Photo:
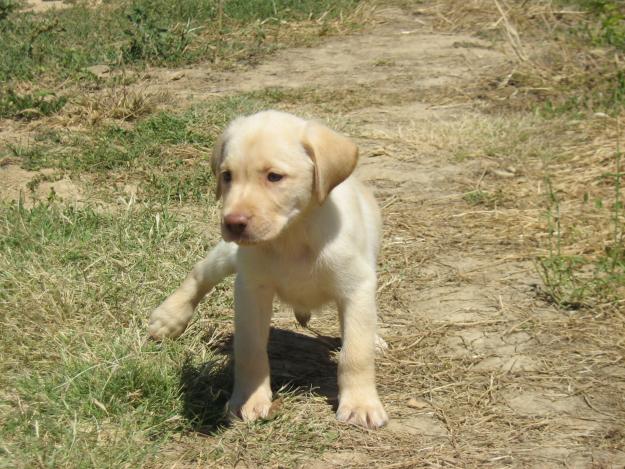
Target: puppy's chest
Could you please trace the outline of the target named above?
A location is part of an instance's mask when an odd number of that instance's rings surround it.
[[[277,294],[282,300],[296,308],[307,310],[316,308],[332,299],[330,273],[326,265],[306,250],[295,256],[287,257],[279,256],[274,262],[272,275]]]

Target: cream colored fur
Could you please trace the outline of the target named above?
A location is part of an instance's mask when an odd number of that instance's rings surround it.
[[[277,111],[266,111],[237,119],[227,128],[217,145],[213,157],[213,169],[219,181],[217,191],[222,200],[222,232],[224,239],[192,270],[180,287],[153,312],[150,318],[149,331],[153,338],[177,337],[184,331],[199,301],[224,277],[235,273],[235,385],[228,407],[231,413],[247,420],[266,417],[271,406],[270,369],[266,350],[274,296],[293,306],[298,321],[306,325],[312,311],[328,303],[337,304],[343,340],[338,369],[339,399],[337,418],[342,421],[371,428],[381,427],[389,420],[375,390],[374,359],[376,335],[376,260],[379,246],[381,221],[378,207],[371,193],[351,174],[357,161],[357,148],[350,140],[319,124]],[[242,224],[233,230],[232,220]]]

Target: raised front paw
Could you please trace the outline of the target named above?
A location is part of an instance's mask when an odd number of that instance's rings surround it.
[[[376,429],[386,425],[389,419],[378,397],[375,394],[371,396],[343,396],[340,398],[339,405],[336,416],[338,420],[350,424],[372,429]]]
[[[246,399],[240,393],[234,392],[232,397],[227,404],[227,410],[229,415],[235,417],[243,419],[245,421],[251,421],[259,419],[263,419],[269,417],[272,404],[271,396],[271,392],[264,389],[259,389]]]
[[[161,340],[165,338],[175,338],[181,335],[186,328],[193,311],[192,305],[188,305],[176,308],[175,309],[164,303],[151,313],[148,328],[150,336],[156,340]]]

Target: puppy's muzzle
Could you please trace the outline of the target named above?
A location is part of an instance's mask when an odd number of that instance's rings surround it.
[[[235,213],[233,214],[229,214],[224,217],[224,224],[227,230],[232,236],[236,238],[240,237],[244,234],[249,222],[249,217],[242,214]]]

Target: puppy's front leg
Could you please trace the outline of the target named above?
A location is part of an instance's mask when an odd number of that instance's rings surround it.
[[[344,422],[370,428],[379,428],[387,423],[388,417],[379,399],[375,384],[375,369],[374,365],[376,326],[376,309],[375,298],[376,288],[375,275],[372,271],[357,287],[338,303],[342,333],[342,347],[339,360],[338,374],[339,394],[339,404],[337,412],[337,419]]]
[[[247,420],[253,420],[267,417],[270,411],[272,395],[270,384],[270,372],[267,348],[274,293],[270,288],[248,283],[239,272],[235,282],[235,323],[234,346],[235,378],[233,394],[228,404],[228,411],[232,414]]]
[[[152,338],[158,339],[179,337],[186,328],[198,303],[209,291],[225,277],[235,272],[237,247],[234,243],[227,243],[222,241],[210,251],[205,259],[197,263],[177,290],[173,293],[157,308],[151,314],[149,321],[149,332]]]

